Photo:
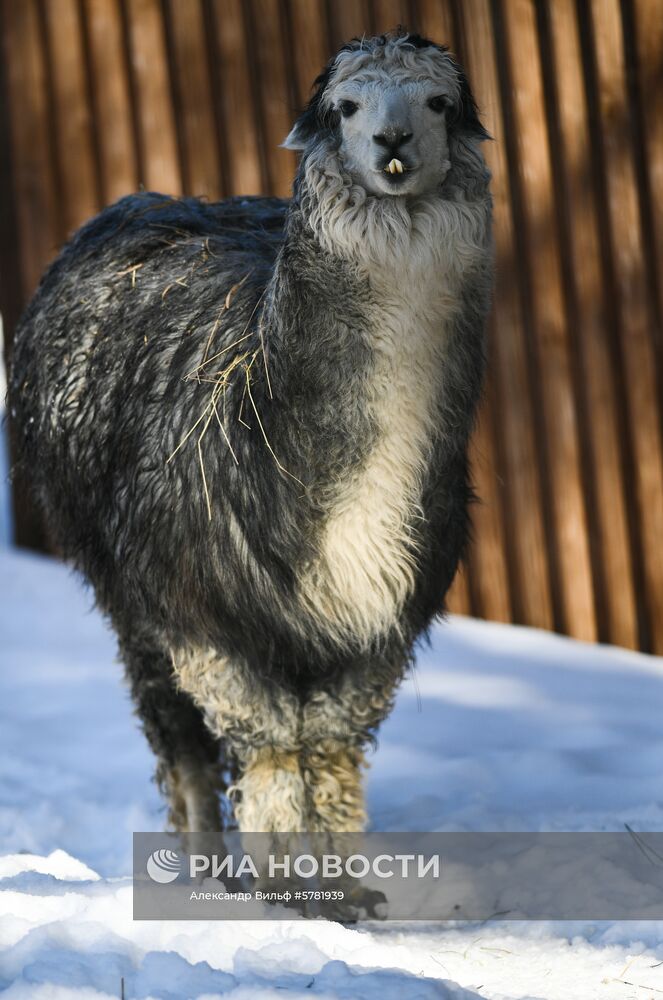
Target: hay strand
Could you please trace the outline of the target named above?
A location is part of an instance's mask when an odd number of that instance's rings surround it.
[[[209,357],[209,351],[224,314],[230,307],[234,297],[250,275],[251,271],[229,290],[221,307],[206,342],[201,362],[183,376],[185,381],[194,380],[200,385],[208,382],[212,387],[209,398],[201,414],[167,459],[168,465],[197,429],[201,428],[196,440],[196,447],[208,517],[211,522],[213,514],[209,481],[206,473],[203,449],[203,441],[211,423],[215,419],[234,462],[239,467],[240,462],[227,430],[226,390],[234,384],[233,374],[242,368],[244,373],[242,392],[237,415],[237,421],[250,431],[253,427],[243,418],[247,397],[257,421],[263,440],[279,471],[306,489],[305,484],[288,470],[280,461],[270,442],[258,410],[252,388],[252,370],[258,357],[262,357],[266,388],[269,398],[273,400],[273,391],[268,369],[267,356],[262,326],[258,324],[259,345],[252,350],[239,350],[224,367],[212,369],[211,365],[232,350],[236,350],[254,335],[255,331],[248,331],[252,321],[264,297],[265,291],[258,298],[239,338]],[[223,403],[223,420],[219,411],[219,400]]]

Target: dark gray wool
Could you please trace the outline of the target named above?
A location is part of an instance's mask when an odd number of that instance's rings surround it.
[[[232,663],[281,720],[280,698],[303,708],[329,695],[332,705],[373,699],[380,706],[334,728],[335,746],[361,747],[390,707],[395,686],[411,659],[414,644],[440,612],[468,538],[467,446],[484,370],[484,326],[491,269],[467,277],[448,337],[443,396],[437,401],[438,427],[423,476],[418,517],[410,525],[416,557],[415,583],[396,620],[369,641],[329,630],[299,600],[298,582],[316,557],[337,489],[363,467],[380,434],[365,398],[374,354],[365,331],[373,295],[364,271],[323,247],[309,223],[304,154],[291,201],[268,198],[232,198],[216,204],[149,193],[125,197],[81,227],[48,270],[16,331],[8,401],[24,464],[57,546],[91,583],[99,606],[112,622],[147,736],[160,762],[159,776],[169,789],[175,822],[188,827],[202,820],[178,817],[174,774],[185,760],[190,770],[216,764],[226,733],[212,718],[205,700],[178,687],[173,670],[173,650],[211,650],[222,664]],[[469,135],[483,137],[467,84],[459,69],[460,97],[451,119],[452,155]],[[328,67],[300,127],[333,143],[338,121],[319,104],[331,71]],[[241,769],[251,757],[253,732],[238,725],[224,750]],[[281,749],[266,719],[261,719],[256,744]],[[314,743],[310,735],[294,748],[301,754]],[[411,45],[425,48],[433,43],[412,37]],[[451,160],[457,184],[463,165]]]

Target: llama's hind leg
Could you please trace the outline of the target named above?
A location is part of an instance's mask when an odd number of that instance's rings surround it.
[[[207,728],[202,714],[189,695],[177,688],[170,656],[146,642],[121,639],[120,648],[136,709],[149,743],[157,758],[156,779],[169,804],[169,824],[179,832],[208,832],[221,830],[223,826],[220,805],[220,795],[224,790],[220,743]]]
[[[362,661],[349,665],[335,682],[320,686],[311,693],[303,709],[302,739],[303,747],[302,761],[307,795],[310,831],[351,832],[363,830],[367,821],[363,792],[364,748],[373,740],[377,728],[392,708],[396,690],[407,665],[403,654]]]

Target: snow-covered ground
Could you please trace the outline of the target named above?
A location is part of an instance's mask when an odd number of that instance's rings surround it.
[[[64,567],[52,561],[6,549],[0,555],[0,987],[9,1000],[119,998],[122,978],[125,998],[271,1000],[285,996],[296,998],[508,998],[558,1000],[655,1000],[663,995],[663,923],[582,923],[364,924],[353,928],[325,922],[133,922],[130,878],[132,830],[161,829],[165,817],[151,778],[151,758],[131,710],[111,636],[91,606],[91,597]],[[432,648],[421,652],[415,677],[405,683],[373,757],[368,786],[371,823],[377,829],[620,830],[625,822],[639,830],[663,830],[663,661],[610,648],[594,647],[538,632],[456,618],[435,631]]]

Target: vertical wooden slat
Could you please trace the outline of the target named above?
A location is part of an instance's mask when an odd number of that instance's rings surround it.
[[[82,29],[77,0],[60,0],[57,4],[43,2],[43,7],[51,72],[52,99],[54,116],[53,133],[55,137],[58,177],[61,189],[58,193],[65,237],[102,207],[95,166],[90,109],[88,104]]]
[[[180,158],[183,186],[186,194],[216,199],[221,196],[223,184],[217,144],[216,125],[212,100],[203,11],[201,0],[189,0],[184,4],[175,0],[167,0],[166,5],[169,46],[171,53],[171,72],[174,85],[176,118],[180,139]]]
[[[513,620],[511,585],[506,547],[505,516],[504,509],[505,497],[499,474],[499,453],[496,432],[496,419],[499,413],[495,380],[491,379],[487,387],[485,401],[480,411],[476,429],[471,443],[470,456],[473,483],[479,500],[472,508],[472,531],[473,539],[468,559],[472,614],[505,623]],[[489,330],[494,334],[494,324],[490,323]]]
[[[9,358],[9,340],[4,328],[11,330],[19,315],[24,295],[18,248],[6,238],[7,234],[19,236],[15,198],[14,157],[16,152],[13,148],[11,131],[8,68],[7,54],[11,44],[8,26],[3,8],[4,4],[0,2],[0,234],[5,234],[5,239],[0,238],[0,314],[2,318],[4,359],[0,359],[0,365]]]
[[[290,89],[289,76],[286,70],[285,31],[279,0],[251,0],[250,4],[252,19],[253,41],[256,65],[255,69],[259,83],[259,110],[270,194],[285,196],[290,195],[295,167],[295,157],[292,151],[279,148],[292,127],[295,113],[295,101]]]
[[[472,480],[478,494],[478,502],[472,506],[472,533],[473,539],[468,558],[468,575],[472,614],[500,621],[512,621],[513,612],[507,548],[502,461],[498,432],[501,411],[496,379],[491,377],[495,358],[495,325],[491,318],[488,324],[488,368],[489,378],[470,448],[470,461]],[[474,30],[471,18],[464,16],[463,4],[454,3],[445,17],[448,44],[465,65],[467,61],[468,35]],[[484,151],[491,148],[484,144]]]
[[[138,181],[138,166],[133,132],[131,98],[128,81],[126,60],[123,42],[122,18],[119,0],[82,0],[89,54],[94,121],[99,161],[99,182],[102,202],[108,203],[136,189]]]
[[[416,6],[417,30],[422,34],[438,44],[446,45],[453,51],[455,47],[454,26],[451,0],[418,0]]]
[[[148,189],[175,195],[182,193],[182,183],[178,161],[178,154],[164,26],[159,0],[123,0],[126,19],[133,90],[137,108],[140,175],[140,182]]]
[[[452,585],[446,596],[445,604],[448,611],[455,614],[468,615],[471,613],[471,600],[469,583],[466,565],[461,565],[457,572]]]
[[[632,448],[636,515],[645,584],[643,598],[647,613],[648,636],[642,637],[642,643],[657,652],[663,652],[663,561],[660,550],[663,533],[663,459],[656,392],[655,361],[651,332],[652,328],[643,263],[643,250],[629,114],[625,99],[626,85],[620,14],[617,0],[590,1],[590,8],[598,91],[597,97],[602,141],[602,165],[605,177],[610,235],[611,262],[617,295],[621,356],[626,395],[629,442]]]
[[[406,0],[371,0],[371,29],[374,33],[379,34],[392,30],[400,25],[411,30],[409,5]]]
[[[265,190],[267,183],[264,173],[262,152],[252,88],[252,74],[248,59],[248,43],[243,8],[244,0],[210,0],[210,44],[215,57],[212,61],[212,73],[219,125],[220,146],[225,167],[229,194],[258,194]]]
[[[600,598],[599,637],[635,649],[638,643],[638,627],[619,431],[619,403],[615,388],[609,339],[606,335],[606,309],[607,289],[602,271],[597,222],[597,205],[591,180],[591,144],[584,91],[579,33],[573,0],[556,0],[547,4],[550,19],[553,82],[556,92],[560,147],[557,151],[556,166],[563,189],[566,242],[565,251],[568,255],[567,277],[571,302],[569,327],[579,359],[581,386],[585,398],[583,432],[587,440],[590,464],[592,508],[590,530],[595,532],[595,570]]]
[[[370,19],[370,12],[368,0],[332,0],[329,4],[329,16],[332,44],[334,51],[354,37],[360,37],[371,34]]]
[[[294,57],[294,80],[297,111],[302,109],[311,95],[311,89],[314,81],[332,55],[330,40],[327,35],[327,26],[322,3],[318,0],[289,0],[287,5],[290,33],[290,49]],[[301,44],[305,38],[307,44]]]
[[[661,404],[661,388],[663,382],[663,103],[663,6],[660,0],[627,0],[626,7],[631,10],[631,20],[635,26],[635,55],[642,124],[648,199],[644,210],[649,217],[653,237],[649,251],[651,255],[650,270],[658,303],[657,325],[655,348],[658,354],[659,400]]]
[[[4,0],[3,7],[6,36],[4,50],[10,108],[11,130],[14,164],[13,176],[15,205],[20,238],[18,242],[24,297],[32,293],[38,282],[44,267],[58,246],[58,219],[56,186],[52,170],[49,139],[46,71],[40,36],[38,12],[36,0],[18,4]]]
[[[515,621],[552,629],[554,623],[541,489],[534,431],[533,402],[529,377],[524,325],[517,283],[517,254],[511,205],[512,198],[506,153],[505,130],[498,77],[498,53],[493,34],[490,0],[466,0],[463,6],[464,46],[468,72],[485,124],[495,141],[484,145],[484,152],[493,175],[494,223],[497,269],[492,318],[491,354],[492,366],[488,376],[494,380],[496,416],[500,423],[495,429],[500,438],[504,472],[504,511],[507,537],[505,558],[508,564]],[[481,546],[481,538],[477,536],[476,547]]]
[[[561,628],[577,638],[596,639],[596,620],[585,508],[581,485],[577,413],[572,391],[569,348],[560,271],[558,234],[553,203],[553,182],[533,0],[511,0],[500,5],[510,57],[515,140],[518,148],[518,172],[524,229],[521,236],[527,257],[517,265],[526,271],[526,304],[535,357],[535,384],[542,394],[538,402],[543,411],[537,443],[545,468],[545,486],[551,510],[555,579]]]
[[[2,0],[0,58],[3,64],[0,74],[3,89],[0,95],[3,106],[0,118],[7,143],[2,155],[3,177],[13,185],[0,194],[3,203],[2,222],[16,226],[16,232],[9,228],[0,230],[3,249],[0,259],[0,287],[6,357],[10,354],[12,327],[21,306],[33,292],[44,267],[56,249],[57,241],[56,189],[52,173],[48,139],[46,75],[35,0],[16,5],[10,0]],[[23,475],[19,473],[13,477],[12,492],[15,538],[18,543],[40,549],[47,545],[40,515],[31,502],[27,484]],[[12,458],[18,459],[16,443],[10,423],[10,442]]]

